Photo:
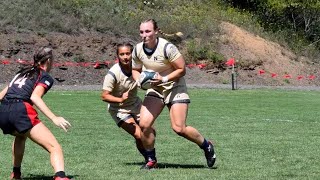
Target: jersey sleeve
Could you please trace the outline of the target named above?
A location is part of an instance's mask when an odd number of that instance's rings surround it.
[[[132,67],[135,68],[139,69],[142,68],[142,61],[139,59],[138,54],[138,46],[136,46],[133,51],[132,56]]]
[[[178,49],[175,45],[170,43],[167,47],[166,50],[167,55],[170,62],[172,62],[179,58],[181,55],[181,54]]]
[[[109,70],[107,74],[104,79],[103,86],[103,90],[108,90],[106,91],[112,92],[115,86],[116,81],[116,77],[114,73]]]
[[[47,73],[43,73],[40,78],[36,86],[40,86],[44,87],[46,92],[53,86],[54,81],[52,77]]]

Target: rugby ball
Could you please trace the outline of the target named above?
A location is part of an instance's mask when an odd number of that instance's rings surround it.
[[[145,70],[141,72],[140,76],[139,81],[141,88],[141,89],[146,90],[150,88],[151,88],[151,82],[154,78],[155,80],[157,75],[155,71],[151,70]]]

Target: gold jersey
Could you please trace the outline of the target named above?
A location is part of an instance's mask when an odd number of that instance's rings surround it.
[[[166,76],[175,70],[171,63],[178,59],[181,55],[181,54],[175,45],[162,38],[158,38],[157,44],[156,48],[149,52],[144,47],[144,42],[139,42],[134,49],[132,55],[133,58],[132,63],[133,68],[142,68],[142,71],[146,69],[151,70],[158,72],[162,76]],[[185,79],[182,77],[177,80],[173,81],[168,81],[170,82],[160,84],[156,89],[160,92],[161,91],[169,90],[176,86],[186,86]]]
[[[135,81],[133,79],[131,74],[126,74],[122,71],[120,66],[118,62],[110,68],[104,79],[103,88],[103,90],[106,90],[110,92],[110,94],[116,97],[122,97],[122,94],[128,91]],[[129,92],[128,99],[127,99],[122,103],[116,103],[110,102],[109,105],[109,110],[115,110],[121,112],[131,113],[136,113],[140,111],[140,107],[141,101],[139,97],[137,95],[137,86],[130,90]]]
[[[144,46],[143,42],[137,44],[134,50],[132,55],[133,59],[133,68],[141,68],[155,71],[160,73],[160,75],[165,76],[173,71],[174,71],[174,67],[169,63],[172,62],[179,58],[181,54],[175,45],[162,38],[158,38],[157,44],[156,48],[149,52],[144,48]]]

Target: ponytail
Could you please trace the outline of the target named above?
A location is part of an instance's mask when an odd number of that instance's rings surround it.
[[[40,68],[38,67],[40,66],[36,67],[32,65],[33,66],[28,66],[23,68],[19,71],[18,72],[19,76],[18,74],[18,78],[25,76],[29,78],[35,76],[33,75],[37,73],[35,72],[40,72]]]
[[[172,34],[168,34],[163,32],[160,28],[158,28],[158,32],[162,35],[167,37],[171,37],[182,38],[183,35],[182,31],[181,33],[180,31]]]
[[[34,58],[33,56],[34,61],[32,66],[28,66],[24,68],[23,68],[18,72],[19,76],[18,77],[28,76],[26,77],[31,78],[36,74],[39,74],[40,72],[40,65],[44,63],[49,59],[53,59],[52,49],[48,47],[42,47],[38,49],[34,55]]]

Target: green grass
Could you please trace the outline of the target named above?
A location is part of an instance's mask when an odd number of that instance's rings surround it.
[[[55,113],[63,116],[72,123],[72,129],[67,133],[55,127],[42,116],[43,120],[51,129],[63,147],[65,155],[67,173],[75,178],[88,180],[95,179],[298,179],[318,179],[320,175],[320,152],[319,148],[320,136],[320,113],[318,107],[320,103],[320,93],[316,91],[253,90],[227,90],[191,89],[190,94],[192,102],[189,111],[188,124],[196,128],[205,136],[215,141],[218,159],[214,169],[208,169],[202,151],[194,144],[174,134],[170,128],[167,110],[164,111],[156,121],[157,137],[156,143],[157,153],[160,169],[153,171],[143,171],[139,169],[143,160],[135,148],[133,138],[117,127],[106,111],[106,104],[100,101],[100,92],[96,91],[89,92],[83,91],[52,91],[45,96],[45,100]],[[47,152],[28,140],[22,171],[26,179],[45,179],[53,174]],[[0,179],[7,179],[11,169],[11,136],[1,136],[0,147]]]

